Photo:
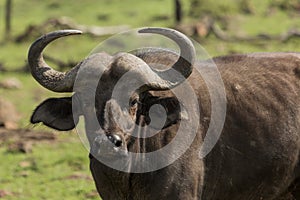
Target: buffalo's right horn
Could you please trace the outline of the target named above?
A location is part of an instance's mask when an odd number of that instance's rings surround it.
[[[53,69],[45,62],[42,53],[45,47],[52,41],[61,37],[72,35],[80,34],[83,32],[76,30],[61,30],[59,31],[52,32],[41,37],[36,40],[31,46],[29,50],[28,56],[28,60],[32,76],[44,87],[52,91],[57,92],[72,92],[75,80],[79,65],[75,66],[70,70],[66,72],[60,72]]]
[[[148,89],[157,90],[166,90],[171,89],[177,86],[183,82],[189,77],[192,72],[194,63],[196,58],[196,53],[193,44],[189,38],[182,33],[178,31],[172,29],[164,28],[145,28],[138,31],[140,33],[150,33],[159,34],[167,37],[171,39],[176,42],[180,49],[180,53],[179,58],[174,64],[171,68],[163,71],[156,71],[152,69],[161,79],[147,85]],[[174,70],[178,72],[182,76],[178,76],[178,74],[174,73]]]

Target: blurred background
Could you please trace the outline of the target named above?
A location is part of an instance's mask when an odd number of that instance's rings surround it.
[[[0,199],[99,199],[88,168],[88,153],[81,143],[75,131],[59,133],[42,126],[32,126],[29,122],[30,116],[35,107],[46,98],[59,95],[48,91],[37,84],[29,73],[27,63],[27,52],[30,45],[38,37],[48,32],[60,29],[82,29],[86,34],[63,39],[50,45],[45,53],[48,63],[60,70],[66,70],[84,58],[102,41],[114,34],[134,28],[153,26],[158,26],[174,28],[184,33],[200,43],[210,56],[215,56],[238,53],[286,51],[293,52],[300,52],[300,0],[224,0],[220,1],[210,0],[151,0],[146,1],[136,0],[87,0],[83,1],[67,0],[29,0],[25,1],[15,0],[0,0],[0,161]],[[71,94],[59,94],[65,96]]]

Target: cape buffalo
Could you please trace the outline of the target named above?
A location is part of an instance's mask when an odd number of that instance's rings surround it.
[[[32,75],[43,87],[55,92],[73,92],[72,97],[56,98],[47,99],[36,108],[31,118],[32,123],[41,123],[58,130],[70,130],[75,127],[80,116],[84,117],[86,134],[90,145],[90,168],[98,191],[102,199],[152,200],[156,199],[189,200],[193,199],[216,200],[257,200],[300,199],[299,181],[300,119],[300,53],[258,53],[242,55],[231,55],[213,58],[223,80],[226,94],[226,118],[220,137],[211,152],[204,158],[199,157],[199,149],[204,140],[211,120],[212,108],[211,94],[208,89],[207,83],[194,67],[198,67],[209,72],[209,61],[196,61],[194,45],[186,36],[174,30],[163,28],[146,28],[139,31],[141,33],[151,33],[163,35],[176,42],[180,48],[180,55],[169,50],[158,48],[143,48],[130,52],[126,52],[110,55],[104,52],[91,55],[67,72],[58,72],[46,64],[42,55],[43,50],[49,43],[58,38],[69,35],[80,34],[80,31],[70,30],[57,31],[42,36],[33,43],[29,50],[28,59]],[[132,166],[155,166],[155,159],[149,161],[143,157],[146,153],[153,152],[167,146],[175,138],[180,126],[198,117],[196,112],[186,111],[190,105],[182,105],[172,89],[180,88],[184,84],[189,84],[197,98],[200,114],[198,120],[199,124],[198,128],[184,127],[187,138],[190,131],[197,131],[190,145],[185,139],[180,140],[170,154],[157,154],[157,162],[164,162],[172,159],[178,149],[187,148],[183,154],[166,166],[156,170],[132,171]],[[166,119],[161,128],[151,137],[138,137],[148,131],[157,128],[151,126],[151,107],[156,106],[164,107]],[[118,81],[128,72],[132,73],[130,81],[144,84],[130,92],[127,85],[118,86],[127,103],[115,99],[113,93]],[[156,64],[170,67],[159,70],[152,67]],[[128,153],[136,153],[142,157],[130,157]],[[124,167],[120,169],[113,168],[110,164]],[[133,133],[139,134],[134,138]],[[182,88],[179,92],[185,92]]]

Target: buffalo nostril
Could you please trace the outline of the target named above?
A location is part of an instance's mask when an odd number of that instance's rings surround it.
[[[108,139],[117,147],[120,147],[122,144],[122,140],[120,136],[119,135],[111,134],[113,135],[108,135]]]

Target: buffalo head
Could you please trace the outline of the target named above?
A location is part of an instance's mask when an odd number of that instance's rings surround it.
[[[192,66],[195,59],[195,51],[192,43],[186,36],[174,30],[158,28],[147,28],[139,30],[139,33],[151,33],[160,34],[169,38],[176,42],[180,48],[180,55],[167,50],[157,49],[142,49],[128,53],[124,52],[111,55],[103,52],[91,55],[67,72],[59,72],[47,65],[42,56],[43,49],[52,41],[64,36],[80,34],[80,31],[72,30],[66,30],[53,32],[41,37],[34,42],[30,48],[28,58],[32,76],[44,87],[55,92],[74,92],[72,97],[58,98],[50,98],[40,104],[35,110],[31,118],[32,124],[41,122],[50,127],[59,130],[69,130],[75,128],[80,115],[84,116],[86,134],[90,144],[93,155],[112,158],[112,156],[126,156],[128,151],[141,151],[140,145],[136,147],[132,133],[141,134],[139,128],[151,123],[149,115],[150,108],[156,104],[165,110],[166,121],[159,128],[169,126],[177,122],[182,116],[179,103],[169,90],[181,84],[192,73]],[[159,53],[162,58],[165,53],[165,59],[156,59],[152,56],[150,62],[146,55],[148,51]],[[150,67],[157,64],[170,67],[164,70],[158,70]],[[158,124],[160,117],[159,109],[156,112],[158,121],[151,124]],[[120,80],[124,77],[128,78],[120,84]],[[154,94],[160,92],[159,97]]]

